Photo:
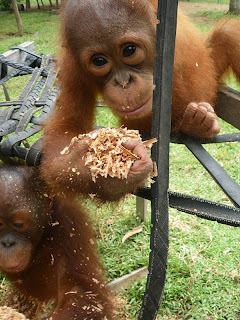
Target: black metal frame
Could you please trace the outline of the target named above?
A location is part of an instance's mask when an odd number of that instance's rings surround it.
[[[0,113],[0,156],[15,157],[26,160],[27,165],[39,166],[41,156],[40,149],[41,139],[32,145],[28,143],[27,139],[42,130],[42,125],[54,108],[56,97],[59,89],[56,85],[54,86],[57,75],[53,65],[51,55],[39,55],[20,47],[12,47],[13,50],[18,49],[24,51],[28,54],[24,63],[18,63],[11,61],[0,55],[0,62],[4,67],[0,81],[0,85],[4,85],[11,78],[28,74],[32,75],[21,93],[17,101],[6,101],[0,103],[0,108],[4,108]],[[11,73],[7,74],[6,70],[8,66],[15,68]],[[8,96],[5,89],[6,100],[10,100]]]
[[[174,54],[176,27],[178,1],[158,1],[158,15],[159,23],[156,30],[156,49],[157,55],[155,59],[154,80],[155,88],[153,94],[153,110],[154,114],[152,122],[152,137],[156,137],[159,142],[152,147],[152,159],[156,162],[158,169],[158,175],[151,189],[151,196],[152,212],[151,217],[153,226],[151,232],[149,267],[149,272],[144,296],[142,306],[140,312],[139,319],[155,319],[159,308],[163,293],[166,276],[169,240],[168,228],[168,210],[169,204],[168,197],[169,175],[169,149],[171,124],[172,80],[173,70]]]

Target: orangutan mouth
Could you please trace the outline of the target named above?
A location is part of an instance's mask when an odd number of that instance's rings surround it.
[[[151,103],[151,96],[145,103],[138,108],[132,111],[127,112],[125,111],[120,111],[118,110],[119,113],[124,116],[128,117],[132,117],[136,116],[140,114],[145,110],[148,109]]]

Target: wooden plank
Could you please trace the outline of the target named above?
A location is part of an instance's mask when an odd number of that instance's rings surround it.
[[[21,51],[17,49],[15,50],[10,50],[2,54],[5,56],[5,57],[16,62],[22,63],[25,60],[27,53]],[[19,45],[20,46],[32,51],[35,52],[35,42],[33,41],[27,41],[29,42],[25,42]],[[7,73],[10,73],[15,68],[9,67],[7,69]],[[0,77],[1,79],[2,66],[1,62],[0,65]]]
[[[215,106],[215,109],[218,116],[235,127],[239,129],[240,129],[240,92],[237,91],[229,87],[225,86],[224,86],[222,87],[221,87],[218,93],[218,97],[217,102]]]
[[[148,273],[148,267],[146,266],[136,270],[131,273],[117,279],[107,284],[107,287],[112,291],[117,294],[118,293],[124,289],[128,288],[135,281],[137,281],[146,277]]]

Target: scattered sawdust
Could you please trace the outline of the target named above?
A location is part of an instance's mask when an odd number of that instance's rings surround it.
[[[3,306],[5,307],[0,307],[0,319],[3,320],[27,320],[27,319],[24,315],[17,312],[16,310],[9,307]]]
[[[26,297],[17,290],[14,286],[7,284],[4,278],[0,286],[0,292],[1,298],[0,300],[1,308],[6,307],[11,309],[6,309],[0,309],[0,320],[19,320],[24,319],[38,320],[40,316],[44,313],[46,313],[48,309],[46,303],[40,303],[38,300],[31,297]],[[10,317],[11,315],[10,310],[12,309],[16,310],[12,312],[14,316],[17,311],[22,315],[24,315],[24,317]],[[1,315],[8,314],[9,311],[9,317],[5,318]]]

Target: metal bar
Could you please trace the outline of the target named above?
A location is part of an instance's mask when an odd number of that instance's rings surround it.
[[[205,144],[223,143],[228,142],[236,142],[240,141],[240,132],[236,133],[219,135],[216,136],[211,139],[204,139],[192,138],[186,136],[178,138],[179,137],[171,137],[171,143],[184,144],[185,144],[191,139],[191,141],[195,141],[196,143]]]
[[[217,221],[219,223],[237,227],[240,226],[240,209],[230,206],[200,198],[189,195],[169,191],[169,206],[183,212],[198,216],[199,217],[213,221]],[[137,189],[136,196],[142,197],[148,200],[152,200],[151,191],[151,187],[145,187]]]
[[[239,129],[240,129],[240,92],[226,86],[224,86],[219,90],[218,95],[217,103],[215,106],[215,110],[218,116],[235,127]]]
[[[205,150],[201,144],[197,143],[194,141],[189,139],[186,143],[186,146],[193,154],[198,160],[205,168],[225,193],[227,195],[234,205],[240,208],[240,187],[226,172],[209,153]]]
[[[240,209],[233,207],[214,202],[207,200],[186,195],[173,192],[169,194],[170,198],[170,206],[180,211],[195,215],[202,218],[209,220],[216,221],[222,224],[226,224],[231,226],[240,227]]]
[[[158,143],[153,146],[152,153],[152,159],[156,162],[158,169],[158,177],[152,187],[152,222],[153,226],[151,232],[149,271],[145,294],[144,295],[142,307],[140,311],[139,319],[147,320],[156,318],[164,290],[166,275],[168,251],[168,197],[169,173],[169,149],[171,120],[172,84],[175,41],[178,1],[158,0],[158,14],[159,24],[157,25],[156,44],[157,55],[155,59],[154,81],[155,87],[153,94],[153,112],[154,112],[152,128],[152,137],[158,138]]]

